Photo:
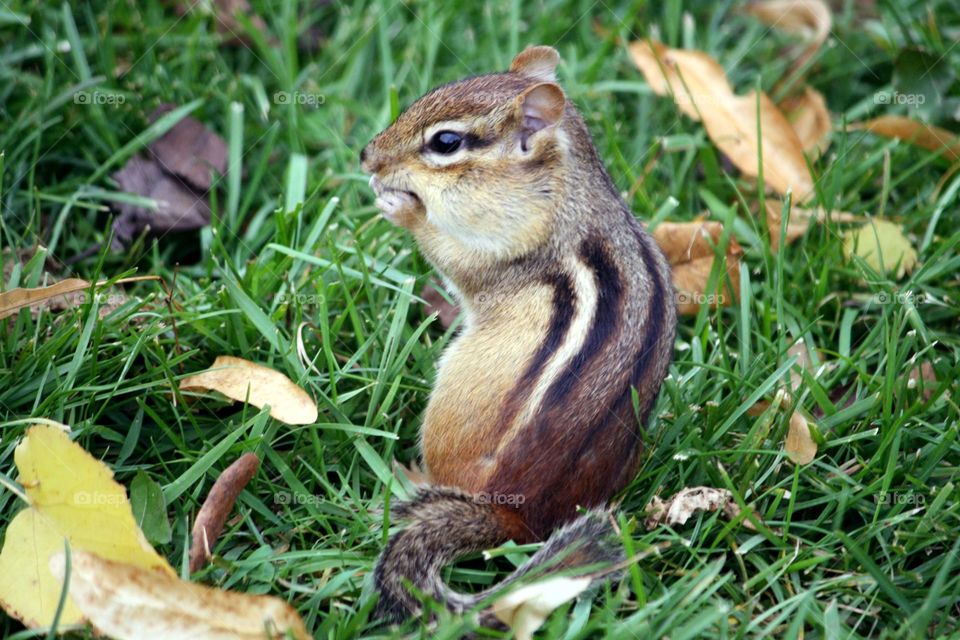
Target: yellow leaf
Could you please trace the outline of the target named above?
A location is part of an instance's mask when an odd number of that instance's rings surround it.
[[[16,288],[6,292],[0,293],[0,319],[13,315],[22,308],[37,305],[56,297],[65,295],[86,289],[90,287],[90,283],[85,280],[74,278],[70,278],[58,282],[50,286],[34,288]]]
[[[291,425],[311,424],[317,422],[318,409],[308,394],[284,375],[272,369],[236,357],[218,356],[211,368],[183,379],[180,383],[180,390],[215,390],[236,401],[245,401],[259,408],[270,405],[270,415],[276,419]]]
[[[787,455],[795,464],[806,465],[813,461],[817,453],[818,447],[812,436],[808,422],[799,411],[794,411],[790,419],[788,432],[784,447]]]
[[[574,578],[563,576],[556,576],[539,582],[521,587],[497,600],[492,607],[493,614],[513,630],[517,640],[530,640],[535,632],[544,622],[551,612],[563,604],[571,600],[588,588],[591,582],[589,577]]]
[[[899,279],[912,271],[918,260],[917,253],[898,225],[886,220],[876,219],[859,228],[845,233],[843,249],[845,256],[849,261],[854,255],[861,257],[875,272],[886,275],[896,270],[896,278]]]
[[[106,560],[94,554],[78,551],[72,555],[71,596],[85,616],[99,631],[119,640],[164,640],[172,638],[258,640],[266,638],[283,638],[287,630],[297,640],[310,638],[300,617],[288,604],[277,598],[226,591],[184,581],[165,573]],[[50,560],[50,570],[62,578],[65,568],[65,559],[62,553]]]
[[[802,150],[801,142],[789,121],[765,93],[751,92],[743,96],[735,96],[723,69],[712,57],[700,51],[672,49],[658,42],[637,41],[629,46],[631,57],[655,92],[661,95],[671,95],[680,110],[695,120],[702,120],[707,133],[715,145],[746,175],[756,178],[760,172],[760,156],[762,151],[762,167],[765,184],[783,195],[792,190],[796,202],[802,202],[814,195],[814,184]]]
[[[949,160],[954,161],[960,160],[960,138],[949,131],[910,119],[904,116],[886,115],[864,122],[850,124],[847,128],[855,130],[865,130],[886,137],[895,138],[934,152],[943,152],[943,156]]]
[[[0,557],[0,603],[8,613],[33,626],[46,626],[52,622],[61,589],[60,583],[45,576],[49,555],[63,552],[65,538],[73,549],[90,551],[111,559],[174,575],[173,569],[148,543],[136,523],[124,488],[112,479],[112,471],[70,440],[66,433],[54,426],[32,426],[14,452],[14,459],[20,474],[19,480],[32,506],[15,517],[16,528],[11,524]],[[78,622],[76,618],[61,618],[63,624]],[[69,603],[65,614],[77,615]]]

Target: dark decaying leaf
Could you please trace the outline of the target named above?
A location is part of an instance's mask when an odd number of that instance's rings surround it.
[[[227,167],[227,146],[224,140],[193,117],[186,116],[165,134],[150,144],[149,149],[154,159],[160,164],[164,171],[181,177],[193,187],[201,191],[208,191],[213,185],[212,180],[213,174],[224,175]],[[151,123],[177,107],[173,104],[163,104],[150,117]]]
[[[459,314],[460,310],[459,306],[449,303],[440,290],[443,286],[438,283],[425,285],[421,292],[421,297],[425,300],[424,311],[427,315],[437,313],[441,326],[445,329],[449,328],[453,323]]]
[[[254,30],[266,34],[267,26],[263,19],[252,10],[248,0],[214,0],[210,3],[183,0],[177,4],[177,11],[181,16],[194,11],[209,11],[214,19],[216,31],[225,37],[222,43],[230,45],[248,45],[253,44],[247,33],[239,17],[244,16]],[[273,42],[272,37],[267,40]]]
[[[158,208],[154,210],[123,202],[117,205],[120,215],[114,220],[113,227],[114,232],[113,249],[119,250],[127,246],[138,236],[146,230],[153,234],[160,234],[172,231],[186,231],[201,228],[209,223],[211,214],[206,196],[194,192],[180,179],[165,172],[156,161],[138,155],[131,158],[124,167],[113,175],[121,190],[154,199]]]
[[[227,145],[223,139],[194,118],[187,116],[149,146],[145,155],[134,155],[122,169],[112,175],[122,190],[156,200],[156,210],[121,202],[117,206],[120,215],[114,222],[114,235],[113,248],[117,250],[129,245],[134,239],[145,231],[155,235],[175,231],[188,231],[204,227],[209,223],[211,214],[208,202],[208,191],[214,187],[214,177],[225,173],[227,165]],[[152,122],[174,109],[175,105],[163,104],[149,117]]]

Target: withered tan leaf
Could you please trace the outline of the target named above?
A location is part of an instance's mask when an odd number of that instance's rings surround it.
[[[287,632],[299,640],[310,638],[301,619],[289,605],[278,598],[225,591],[181,580],[175,576],[104,559],[94,554],[78,550],[72,554],[70,589],[71,598],[82,613],[100,632],[118,640],[165,640],[170,638],[260,640],[268,638],[283,638]],[[61,552],[50,559],[50,569],[62,582],[65,569],[65,557]]]
[[[276,419],[291,425],[310,424],[316,422],[318,415],[316,404],[305,391],[296,385],[285,375],[267,367],[239,358],[228,356],[218,356],[211,368],[182,379],[180,383],[180,390],[215,390],[236,401],[247,402],[259,408],[270,405],[270,415]]]
[[[707,222],[661,223],[651,233],[671,265],[674,286],[677,291],[678,311],[682,314],[696,314],[702,305],[707,304],[712,308],[732,305],[739,295],[740,257],[744,252],[734,237],[730,237],[725,258],[726,275],[722,274],[715,291],[708,292],[709,279],[715,259],[714,248],[720,241],[723,231],[722,223],[709,221]],[[726,287],[726,277],[729,277],[731,286]]]
[[[955,162],[960,159],[960,137],[946,130],[923,123],[904,116],[886,115],[868,121],[849,124],[847,129],[858,130],[865,130],[881,136],[898,139],[934,152],[943,152],[943,157]]]
[[[785,451],[790,460],[799,465],[806,465],[813,461],[816,455],[818,448],[816,441],[812,437],[808,421],[799,411],[793,411],[790,418],[788,432],[784,446]]]
[[[823,0],[764,0],[747,4],[745,11],[771,27],[787,33],[795,34],[811,42],[791,65],[791,69],[797,69],[805,65],[809,59],[816,53],[828,37],[832,27],[832,16],[830,8]]]
[[[831,117],[822,94],[811,87],[805,86],[803,92],[782,101],[779,106],[793,127],[800,141],[804,152],[814,158],[818,157],[829,147],[832,128]]]
[[[0,319],[13,315],[22,308],[42,304],[55,298],[84,290],[91,286],[88,281],[76,278],[69,278],[44,287],[30,288],[15,288],[0,294]]]
[[[790,214],[784,237],[785,243],[789,244],[804,235],[814,221],[822,221],[829,219],[835,222],[861,222],[867,218],[847,212],[838,211],[828,212],[821,208],[807,208],[791,205]],[[767,223],[770,235],[771,245],[775,251],[779,246],[781,230],[783,203],[773,198],[767,198],[765,202]]]
[[[814,183],[804,156],[801,143],[793,127],[780,110],[765,93],[751,92],[743,96],[735,95],[722,67],[706,53],[693,50],[671,49],[656,41],[638,41],[630,44],[629,50],[633,60],[655,92],[661,95],[671,95],[678,108],[693,119],[702,121],[710,139],[745,175],[759,177],[762,156],[762,167],[765,184],[782,195],[792,190],[795,201],[802,202],[812,196]]]
[[[517,589],[497,600],[492,607],[493,614],[512,629],[517,640],[529,640],[533,638],[533,634],[545,621],[551,612],[563,604],[573,599],[589,587],[592,578],[586,577],[577,577],[556,576]]]
[[[734,519],[741,513],[741,509],[729,490],[702,486],[700,487],[689,487],[682,490],[665,500],[655,495],[645,509],[646,515],[644,522],[645,529],[650,530],[664,524],[671,526],[685,524],[697,511],[720,511],[729,519]],[[750,520],[743,520],[744,528],[755,529]]]

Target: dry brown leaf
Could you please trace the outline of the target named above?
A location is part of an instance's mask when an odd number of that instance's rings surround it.
[[[817,52],[829,35],[832,25],[831,8],[821,0],[765,0],[751,3],[746,8],[746,12],[768,25],[786,33],[795,34],[811,42],[803,52],[791,65],[791,71],[800,68]]]
[[[801,465],[809,464],[815,458],[818,448],[817,444],[812,437],[808,422],[799,411],[793,411],[789,424],[789,428],[784,447],[787,455],[794,463]]]
[[[212,555],[211,551],[240,493],[249,482],[258,469],[260,461],[255,453],[246,453],[224,470],[212,486],[196,518],[192,531],[192,541],[189,553],[189,569],[191,573],[199,570]]]
[[[218,356],[211,368],[183,379],[180,383],[180,390],[215,390],[236,401],[247,402],[259,408],[270,405],[270,415],[276,419],[291,425],[311,424],[317,421],[318,413],[316,405],[309,395],[283,374],[264,366],[231,356]]]
[[[23,308],[42,304],[58,297],[84,290],[91,286],[88,281],[76,278],[69,278],[45,287],[29,288],[16,288],[6,292],[0,293],[0,319],[10,316]]]
[[[721,511],[729,519],[737,518],[742,511],[729,490],[709,487],[691,487],[683,489],[666,500],[655,495],[645,509],[647,516],[644,521],[644,525],[647,530],[651,530],[663,524],[670,526],[685,524],[697,511]],[[743,520],[743,526],[751,530],[756,529],[749,520]]]
[[[75,604],[99,632],[120,640],[166,640],[170,638],[260,640],[267,638],[283,638],[286,631],[299,640],[310,638],[300,617],[289,605],[278,598],[225,591],[187,582],[168,574],[106,560],[94,554],[78,550],[72,554],[70,594]],[[50,569],[62,582],[65,570],[65,555],[61,553],[51,558]]]
[[[858,130],[865,130],[886,137],[895,138],[934,152],[943,152],[943,157],[955,162],[960,159],[960,138],[951,132],[903,116],[885,115],[868,121],[849,124],[847,129]]]
[[[814,221],[822,221],[829,219],[835,222],[861,222],[867,218],[847,212],[827,212],[821,208],[814,209],[795,206],[791,206],[790,216],[785,233],[785,243],[789,244],[804,235]],[[768,197],[765,201],[767,223],[770,235],[771,245],[775,251],[779,246],[780,242],[783,203]]]
[[[812,360],[803,338],[795,342],[787,351],[788,357],[797,356],[797,361],[790,372],[790,390],[794,395],[801,388],[803,381],[803,376],[802,371],[805,370],[812,374],[814,373]]]
[[[671,265],[674,286],[677,291],[678,312],[682,314],[695,315],[703,304],[708,304],[712,308],[731,305],[739,296],[740,255],[744,252],[734,237],[730,237],[726,255],[726,271],[731,283],[731,288],[725,287],[726,279],[722,274],[716,292],[708,292],[707,287],[715,258],[713,247],[719,242],[723,232],[722,223],[709,221],[705,222],[671,223],[665,222],[658,225],[652,234]]]
[[[809,86],[805,86],[803,93],[783,100],[779,106],[793,127],[801,143],[803,151],[815,159],[821,155],[829,146],[832,129],[831,117],[822,94]]]
[[[801,202],[813,195],[813,181],[803,153],[801,142],[789,121],[766,94],[751,92],[743,96],[735,96],[723,69],[712,57],[700,51],[672,49],[658,42],[639,41],[631,43],[629,48],[632,59],[655,92],[661,95],[671,95],[680,110],[695,120],[702,120],[708,135],[717,147],[747,176],[758,177],[760,169],[759,157],[762,149],[762,166],[765,184],[783,195],[792,190],[796,201]],[[761,135],[758,139],[758,116]]]
[[[556,576],[539,582],[521,587],[498,599],[492,606],[492,611],[497,618],[513,630],[517,640],[529,640],[533,638],[533,634],[545,621],[552,611],[576,597],[590,586],[592,578],[586,577],[577,578],[562,576]]]

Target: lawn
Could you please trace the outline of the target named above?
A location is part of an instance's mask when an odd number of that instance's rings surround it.
[[[68,424],[75,439],[128,486],[141,471],[163,488],[172,535],[155,546],[185,578],[192,520],[218,473],[247,451],[263,460],[215,548],[217,558],[191,579],[243,592],[272,594],[292,603],[316,638],[391,636],[459,637],[471,623],[451,616],[386,630],[370,619],[370,570],[386,539],[381,509],[400,492],[389,465],[417,459],[417,429],[440,354],[452,333],[424,311],[420,292],[434,275],[409,236],[380,217],[358,162],[359,150],[405,106],[437,84],[505,67],[528,44],[551,44],[561,53],[560,82],[582,112],[608,170],[639,218],[651,225],[706,216],[742,247],[738,303],[681,317],[673,365],[647,430],[641,472],[618,498],[625,544],[636,554],[660,546],[596,596],[559,607],[540,631],[542,638],[957,637],[960,632],[960,445],[955,381],[960,372],[960,174],[954,157],[843,125],[885,114],[903,114],[955,132],[960,130],[960,10],[953,0],[835,1],[831,35],[802,70],[807,84],[823,93],[835,124],[827,151],[811,162],[818,207],[897,222],[920,258],[911,273],[883,275],[843,255],[844,233],[855,225],[826,221],[777,251],[757,207],[756,183],[724,158],[699,124],[653,91],[628,56],[626,43],[648,37],[709,53],[723,66],[737,91],[781,91],[801,43],[745,14],[737,2],[558,0],[471,3],[392,0],[308,2],[251,0],[263,23],[247,16],[220,32],[209,1],[182,15],[174,1],[54,3],[35,0],[0,0],[0,289],[41,286],[69,276],[94,281],[153,274],[161,279],[121,284],[71,305],[25,310],[0,322],[0,534],[19,509],[13,452],[34,417]],[[211,222],[202,229],[133,237],[126,247],[111,242],[111,223],[120,207],[148,203],[121,189],[112,176],[186,112],[224,138],[228,170],[210,193]],[[217,355],[235,355],[282,371],[311,395],[320,409],[317,423],[292,427],[249,405],[179,391],[180,378],[209,367]],[[719,513],[699,513],[685,524],[644,529],[644,506],[653,498],[695,486],[726,488],[757,516],[754,530]],[[775,401],[778,392],[810,419],[819,450],[810,464],[795,465],[783,453],[791,411],[751,411],[757,401]],[[449,570],[449,580],[465,590],[493,584],[536,547],[465,559]],[[6,638],[46,637],[3,615],[0,630]],[[801,372],[787,350],[802,337],[814,364]],[[910,374],[924,365],[937,381],[910,382]],[[163,103],[180,109],[151,123],[150,115]]]

